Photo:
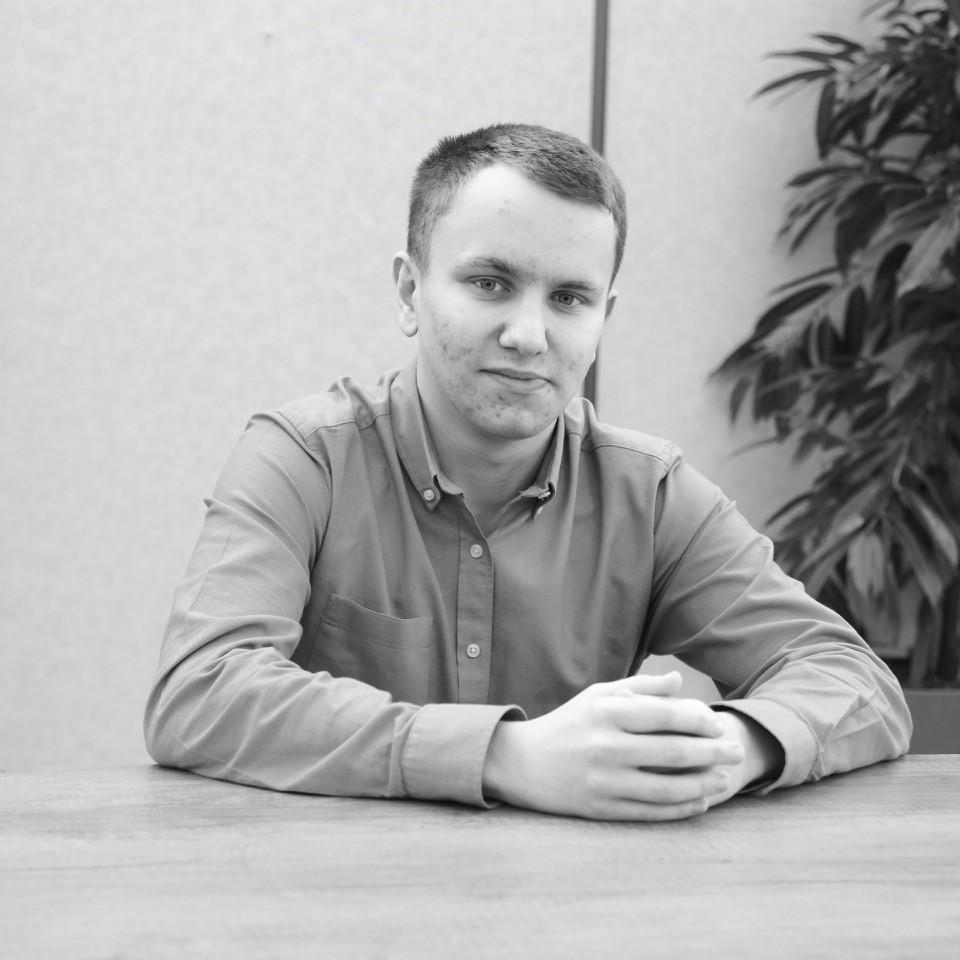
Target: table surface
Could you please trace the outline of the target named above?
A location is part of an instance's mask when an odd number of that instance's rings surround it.
[[[369,958],[554,957],[960,957],[960,756],[915,756],[759,798],[740,797],[694,820],[667,824],[613,824],[554,817],[503,807],[489,812],[452,804],[331,798],[275,793],[153,767],[0,772],[0,956],[13,958],[292,957]]]

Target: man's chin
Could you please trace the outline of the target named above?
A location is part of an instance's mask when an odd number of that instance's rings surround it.
[[[538,415],[514,416],[492,420],[485,424],[478,425],[483,433],[492,438],[500,440],[528,440],[539,436],[552,429],[559,414],[544,414]]]

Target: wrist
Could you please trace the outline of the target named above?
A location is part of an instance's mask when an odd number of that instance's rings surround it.
[[[780,776],[785,762],[783,750],[779,742],[765,727],[746,715],[729,710],[715,710],[716,717],[724,727],[724,737],[735,739],[744,746],[744,761],[736,767],[741,790],[756,784],[773,780]]]
[[[481,788],[484,799],[489,802],[508,802],[507,794],[510,781],[511,758],[516,750],[515,737],[517,721],[501,720],[494,729],[488,747],[481,775]]]

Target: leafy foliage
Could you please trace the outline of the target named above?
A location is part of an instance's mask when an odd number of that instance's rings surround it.
[[[834,34],[815,34],[816,47],[774,53],[803,67],[764,86],[757,95],[812,87],[818,92],[815,125],[818,162],[789,181],[790,200],[780,234],[794,253],[817,230],[832,229],[833,263],[780,286],[749,337],[727,357],[713,375],[730,380],[730,418],[746,405],[755,420],[772,423],[775,442],[793,441],[798,459],[815,454],[821,467],[810,489],[781,507],[774,516],[780,563],[813,593],[857,623],[884,657],[907,660],[905,679],[914,684],[957,684],[960,679],[960,180],[960,0],[888,0],[870,8],[882,25],[879,39],[866,45]]]

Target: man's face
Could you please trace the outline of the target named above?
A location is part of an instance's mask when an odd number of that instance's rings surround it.
[[[616,295],[609,289],[615,257],[615,224],[608,210],[559,197],[505,164],[485,168],[464,185],[450,210],[434,226],[427,268],[422,271],[403,254],[394,262],[401,305],[400,326],[408,336],[419,335],[418,386],[429,420],[442,429],[463,432],[483,450],[494,438],[500,441],[535,437],[548,431],[577,390],[596,353],[603,326]]]

